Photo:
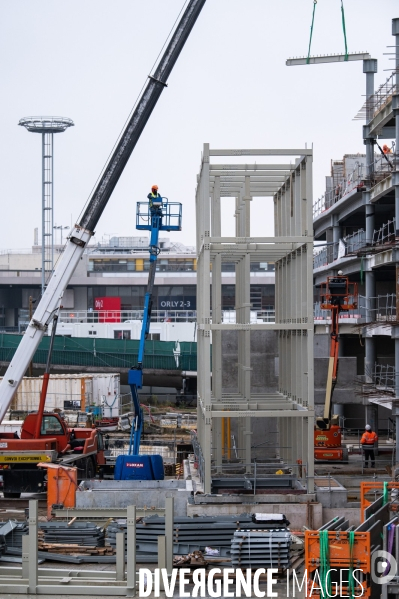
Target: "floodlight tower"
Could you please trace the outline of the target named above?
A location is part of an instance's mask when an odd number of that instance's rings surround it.
[[[63,132],[68,128],[75,125],[71,119],[63,117],[25,117],[20,120],[18,124],[25,127],[28,131],[42,134],[42,286],[42,294],[44,292],[48,275],[52,272],[54,265],[54,225],[53,202],[54,183],[53,168],[53,134]]]

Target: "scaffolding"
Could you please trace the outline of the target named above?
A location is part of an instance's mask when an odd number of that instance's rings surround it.
[[[212,478],[223,476],[224,469],[234,459],[236,470],[243,476],[250,475],[254,467],[251,441],[252,421],[259,418],[272,419],[278,424],[280,460],[289,468],[295,463],[303,464],[302,475],[308,492],[314,492],[313,439],[314,429],[313,332],[313,305],[312,168],[312,149],[216,150],[204,144],[200,173],[197,178],[196,202],[198,273],[197,296],[198,334],[198,450],[199,470],[206,494],[212,491]],[[279,388],[273,393],[254,393],[251,384],[251,334],[255,331],[276,331],[279,343]],[[251,322],[250,279],[250,262],[276,262],[276,322]],[[251,237],[250,226],[251,201],[253,197],[274,198],[275,237]],[[222,335],[223,331],[236,331],[238,339],[237,384],[235,392],[225,393],[221,383],[225,363],[222,359]],[[221,305],[221,264],[235,261],[236,287],[236,323],[223,323]],[[234,197],[236,202],[235,219],[236,236],[221,237],[222,197]],[[251,157],[253,164],[210,164],[212,157],[226,157],[232,161],[239,156]],[[260,156],[275,160],[278,164],[260,164],[255,162]],[[231,425],[234,435],[234,448],[229,447],[233,436],[224,438]],[[279,164],[281,158],[290,164]],[[223,210],[223,222],[228,218]],[[261,212],[258,218],[266,218]]]

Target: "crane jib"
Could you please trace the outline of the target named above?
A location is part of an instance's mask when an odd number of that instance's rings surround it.
[[[184,45],[204,5],[206,0],[192,0],[188,5],[154,73],[150,78],[145,90],[116,146],[90,199],[79,225],[87,230],[94,231],[98,221],[124,169],[135,146],[166,84],[167,80]]]

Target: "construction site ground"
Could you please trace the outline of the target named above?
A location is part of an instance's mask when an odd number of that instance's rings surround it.
[[[298,599],[304,599],[305,595],[304,590],[300,591],[296,587],[294,595],[292,587],[292,582],[290,581],[289,594],[287,591],[287,582],[285,576],[273,586],[273,591],[278,593],[278,599],[285,597],[295,596]],[[111,564],[83,564],[79,565],[79,570],[90,571],[114,571],[115,567]],[[66,564],[59,563],[55,564],[45,563],[40,568],[54,568],[70,571],[71,567]],[[259,585],[259,590],[265,592],[265,597],[267,597],[267,591],[266,582],[261,581]],[[21,599],[21,594],[6,594],[7,599]],[[140,567],[146,568],[153,570],[155,564],[140,564]],[[113,595],[102,596],[98,595],[97,598],[103,597],[109,599],[120,599],[120,596],[111,596]],[[178,589],[178,584],[176,584],[176,589],[173,597],[177,599],[181,598]],[[76,599],[76,595],[62,595],[62,599]],[[32,595],[28,594],[22,596],[27,599],[37,599],[37,595]],[[161,592],[159,596],[162,599],[166,599],[165,593]],[[189,584],[185,590],[191,594]],[[297,575],[303,575],[302,569]],[[211,597],[207,592],[205,598]],[[222,594],[219,599],[225,599]],[[152,593],[149,597],[156,597]],[[137,597],[140,597],[137,591]]]

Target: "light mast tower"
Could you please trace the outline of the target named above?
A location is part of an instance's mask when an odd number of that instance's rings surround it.
[[[28,131],[42,134],[42,276],[41,285],[43,294],[46,284],[46,280],[53,270],[54,264],[54,224],[53,201],[54,184],[53,163],[53,134],[63,132],[68,128],[75,125],[71,119],[63,117],[25,117],[20,120],[18,124],[25,127]]]

